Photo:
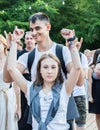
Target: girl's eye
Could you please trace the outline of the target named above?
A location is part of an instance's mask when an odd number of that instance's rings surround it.
[[[42,67],[45,68],[49,68],[46,66]]]
[[[55,69],[57,67],[53,66],[52,69]]]

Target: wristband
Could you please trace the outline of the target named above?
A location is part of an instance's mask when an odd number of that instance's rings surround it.
[[[75,36],[73,37],[68,39],[67,41],[69,42],[74,41],[76,37]]]

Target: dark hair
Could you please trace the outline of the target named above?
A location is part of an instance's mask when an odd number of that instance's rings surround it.
[[[93,61],[90,65],[90,66],[95,65],[96,65],[98,55],[100,54],[100,49],[99,49],[97,50],[96,50],[93,57]]]
[[[29,22],[35,23],[37,20],[46,21],[44,22],[49,22],[50,24],[50,19],[49,18],[46,14],[42,12],[39,12],[34,14],[29,18]]]
[[[58,72],[57,79],[56,77],[55,83],[59,83],[57,82],[61,83],[65,82],[64,81],[61,70],[61,65],[59,60],[55,55],[51,54],[46,54],[42,55],[42,56],[39,61],[37,67],[37,72],[36,79],[34,83],[34,84],[38,86],[39,85],[43,85],[43,79],[41,73],[40,74],[41,63],[43,60],[49,58],[47,57],[54,59],[58,64],[59,69]]]

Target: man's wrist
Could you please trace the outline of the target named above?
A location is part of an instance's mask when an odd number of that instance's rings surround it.
[[[69,42],[70,42],[74,41],[76,37],[74,36],[66,40]]]

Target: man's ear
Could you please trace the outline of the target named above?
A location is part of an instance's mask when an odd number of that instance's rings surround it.
[[[50,31],[51,29],[51,24],[49,23],[47,23],[47,30]]]

